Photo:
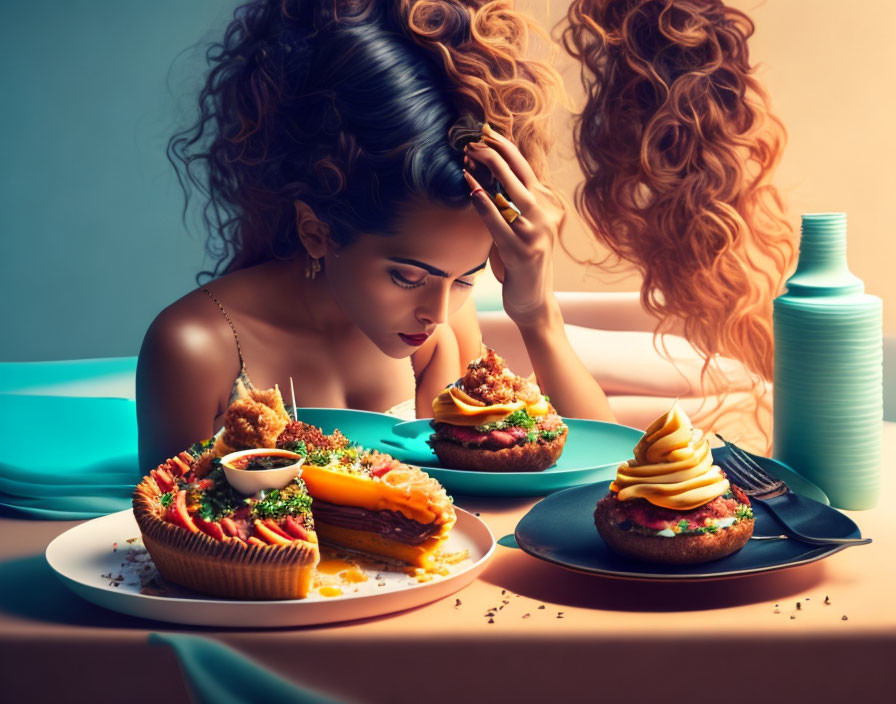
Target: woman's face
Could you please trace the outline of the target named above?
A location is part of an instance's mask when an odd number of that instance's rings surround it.
[[[350,245],[328,250],[325,256],[325,271],[330,291],[346,315],[386,354],[394,358],[408,357],[469,298],[476,276],[484,268],[492,241],[487,229],[472,207],[460,210],[437,206],[416,207],[401,218],[397,234],[388,236],[362,235]]]

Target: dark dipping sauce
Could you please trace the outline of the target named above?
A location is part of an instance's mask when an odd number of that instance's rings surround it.
[[[298,458],[291,457],[280,455],[257,455],[250,455],[238,458],[229,464],[236,469],[251,471],[277,469],[287,467],[296,464]]]

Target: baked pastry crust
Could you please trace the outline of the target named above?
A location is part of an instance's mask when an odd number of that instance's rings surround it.
[[[692,535],[677,535],[673,537],[651,536],[621,529],[612,520],[610,508],[614,499],[611,493],[599,501],[594,513],[595,525],[600,535],[612,550],[627,557],[655,563],[679,565],[696,564],[722,558],[731,554],[742,548],[752,536],[755,521],[751,518],[738,520],[735,524],[712,533]]]
[[[161,576],[167,580],[204,594],[247,600],[272,600],[305,598],[310,590],[315,567],[319,561],[318,544],[296,539],[291,545],[265,545],[251,544],[226,536],[219,541],[201,531],[193,532],[164,519],[160,498],[163,493],[152,476],[146,476],[136,487],[133,497],[134,515],[143,536],[143,542]]]

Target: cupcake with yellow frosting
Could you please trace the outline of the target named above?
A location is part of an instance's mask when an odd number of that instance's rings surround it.
[[[481,357],[469,364],[463,377],[440,393],[433,402],[433,434],[428,441],[444,467],[480,471],[541,471],[554,464],[561,455],[568,433],[568,428],[536,384],[511,372],[503,359],[491,349],[485,348]]]
[[[754,520],[749,498],[737,487],[730,484],[724,473],[713,461],[708,439],[702,431],[694,431],[687,416],[676,403],[671,410],[652,423],[634,449],[634,458],[620,465],[608,495],[598,502],[594,516],[598,532],[611,549],[628,557],[668,564],[693,564],[722,558],[742,548],[752,535]]]

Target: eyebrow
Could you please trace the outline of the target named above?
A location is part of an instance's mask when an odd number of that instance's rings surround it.
[[[423,269],[433,275],[445,278],[449,278],[449,274],[446,272],[420,261],[411,259],[391,257],[387,260],[397,263],[411,265]],[[487,262],[486,261],[460,276],[467,276],[473,274],[485,268]]]

